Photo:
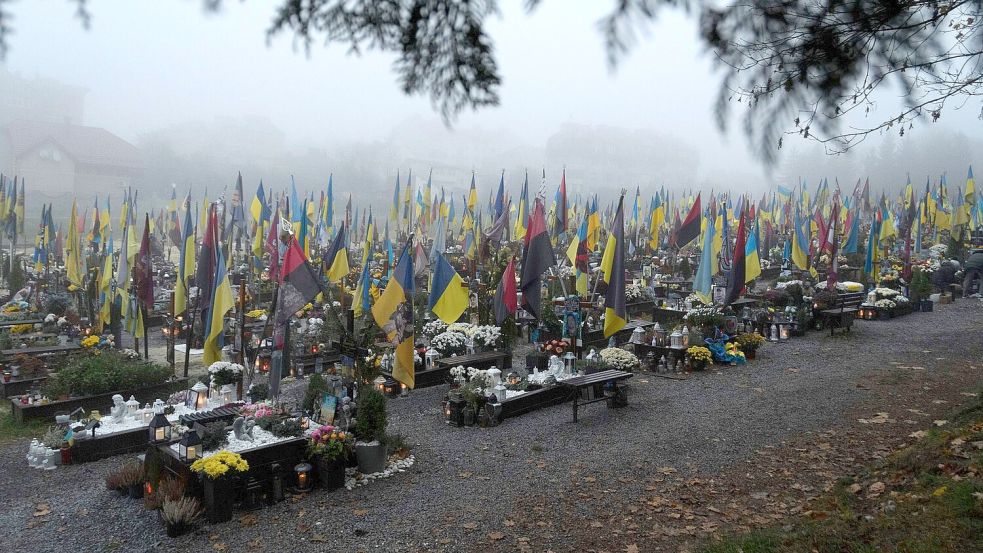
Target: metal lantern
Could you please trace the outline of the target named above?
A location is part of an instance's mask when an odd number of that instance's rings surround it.
[[[156,444],[166,443],[170,441],[172,429],[170,424],[163,412],[163,401],[157,400],[154,405],[154,416],[149,425],[149,439],[151,443]]]
[[[666,346],[668,333],[665,328],[660,326],[657,321],[653,329],[653,338],[652,345],[657,346]]]
[[[208,386],[199,381],[189,390],[186,401],[186,406],[193,409],[198,410],[207,406],[208,396]]]
[[[670,347],[678,349],[683,347],[683,335],[677,328],[670,336]]]
[[[132,394],[129,399],[125,403],[127,416],[133,418],[135,421],[138,417],[138,412],[140,405]]]
[[[237,401],[236,384],[224,384],[220,390],[220,394],[221,400],[223,404],[228,404]]]
[[[426,352],[425,357],[425,367],[427,370],[435,368],[436,362],[440,355],[435,349],[431,348]]]
[[[564,362],[564,367],[566,374],[574,374],[576,369],[575,365],[576,361],[576,356],[573,352],[569,351],[563,356]],[[634,338],[634,332],[633,335]]]
[[[789,330],[790,324],[786,322],[787,323],[779,323],[779,342],[787,342],[789,339]]]
[[[345,389],[343,379],[338,374],[334,374],[327,377],[328,392],[329,394],[339,398],[339,399],[345,396]]]
[[[499,382],[494,388],[493,394],[497,400],[497,403],[503,403],[507,398],[507,389],[505,385]]]
[[[633,330],[629,341],[633,344],[644,344],[645,330],[640,326]]]
[[[254,366],[255,370],[259,373],[264,374],[268,372],[270,368],[270,354],[267,352],[258,353],[255,359]]]
[[[463,409],[466,403],[460,395],[461,394],[451,394],[448,400],[448,407],[446,412],[448,424],[459,427],[464,425]]]
[[[773,342],[778,342],[779,340],[779,334],[778,327],[777,323],[771,325],[771,331],[769,340]]]
[[[383,392],[391,397],[395,397],[399,395],[401,388],[400,384],[394,379],[390,376],[384,379]]]
[[[153,417],[153,410],[149,404],[145,404],[144,408],[139,411],[140,421],[145,424],[149,424]]]
[[[385,387],[387,378],[382,375],[378,375],[373,381],[373,387],[380,392],[385,393]]]
[[[201,440],[197,432],[193,429],[185,433],[178,445],[180,460],[187,462],[195,461],[199,455],[201,447]]]
[[[682,335],[682,347],[689,347],[690,338],[689,334],[690,332],[687,326],[684,326],[681,331]]]
[[[294,468],[294,470],[296,477],[296,487],[298,491],[306,492],[311,490],[312,484],[312,465],[305,462],[297,464]]]

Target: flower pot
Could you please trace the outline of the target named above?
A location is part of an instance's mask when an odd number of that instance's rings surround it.
[[[756,349],[753,349],[749,348],[747,349],[742,349],[743,353],[744,353],[747,360],[752,360],[756,358]]]
[[[319,483],[321,488],[331,491],[344,487],[345,481],[345,463],[343,457],[338,457],[334,459],[328,459],[324,456],[319,456],[316,461]]]
[[[233,497],[231,481],[227,478],[212,479],[204,476],[204,493],[205,515],[209,523],[217,523],[226,522],[232,519],[233,505]]]
[[[171,538],[176,538],[187,533],[190,528],[187,524],[165,524],[166,535]]]
[[[920,308],[922,312],[932,312],[934,306],[933,302],[929,299],[926,300],[922,300],[918,303],[920,303]]]
[[[701,371],[705,369],[707,364],[706,361],[702,361],[690,360],[690,366],[693,371]]]
[[[386,464],[386,446],[377,441],[370,442],[357,442],[355,448],[359,471],[363,474],[370,474],[382,472],[385,468]]]
[[[141,499],[143,496],[143,484],[132,484],[128,486],[128,496],[132,499]]]
[[[9,371],[4,371],[3,374],[3,379],[4,383],[8,383],[11,381],[12,375]]]

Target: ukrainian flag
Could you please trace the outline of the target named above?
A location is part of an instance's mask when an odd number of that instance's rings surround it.
[[[761,274],[761,267],[758,253],[757,238],[758,231],[757,227],[758,223],[755,223],[756,227],[748,234],[745,250],[745,283],[749,283]]]
[[[447,324],[456,323],[467,307],[468,303],[468,293],[461,278],[450,264],[442,252],[438,252],[434,260],[434,269],[431,280],[428,308]]]
[[[792,238],[792,244],[791,259],[796,266],[801,270],[808,270],[808,260],[809,242],[803,230],[803,225],[798,208],[796,208],[794,223],[794,234]]]
[[[343,279],[350,271],[346,241],[346,227],[342,225],[324,258],[324,262],[328,280],[332,282],[337,282]]]
[[[386,334],[389,341],[395,345],[395,359],[392,372],[392,377],[411,389],[415,386],[414,352],[413,296],[415,292],[414,287],[412,249],[410,239],[402,251],[391,278],[381,296],[372,308],[373,318]]]
[[[216,269],[215,278],[213,283],[212,300],[206,323],[203,361],[206,366],[221,360],[221,352],[224,345],[224,318],[226,314],[234,305],[234,300],[226,269],[222,248],[216,247]]]

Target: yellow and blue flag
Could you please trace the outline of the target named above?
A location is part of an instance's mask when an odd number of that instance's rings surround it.
[[[415,384],[413,298],[415,291],[411,238],[404,247],[395,266],[393,274],[381,296],[372,308],[372,314],[376,322],[386,334],[387,338],[395,347],[395,357],[392,373],[393,378],[412,389]]]

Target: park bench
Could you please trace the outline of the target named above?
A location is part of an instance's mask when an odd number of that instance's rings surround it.
[[[862,291],[853,293],[838,293],[835,300],[826,308],[821,310],[817,313],[818,317],[830,330],[830,336],[834,335],[836,328],[849,332],[861,304],[864,300],[865,295]]]
[[[588,404],[603,401],[608,401],[608,407],[622,407],[627,405],[627,396],[625,388],[619,387],[618,383],[631,378],[633,373],[610,369],[592,374],[575,377],[561,381],[560,384],[572,391],[573,401],[573,422],[578,422],[578,409],[581,404]],[[607,395],[602,388],[609,383],[612,385],[612,395]],[[581,398],[582,394],[586,397]]]

